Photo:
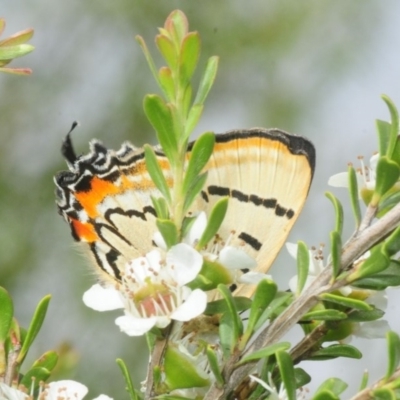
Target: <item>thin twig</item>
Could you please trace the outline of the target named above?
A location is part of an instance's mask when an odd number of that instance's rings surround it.
[[[155,396],[154,379],[154,369],[158,366],[160,366],[165,353],[166,348],[168,343],[169,337],[173,324],[171,323],[167,329],[163,338],[156,340],[154,347],[151,353],[147,373],[146,382],[146,386],[145,399],[150,399]]]

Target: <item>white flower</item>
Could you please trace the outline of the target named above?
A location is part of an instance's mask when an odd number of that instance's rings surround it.
[[[4,383],[0,383],[0,400],[29,400],[30,396],[26,393],[22,391],[15,388],[13,388],[9,386]]]
[[[52,382],[45,386],[44,391],[39,395],[40,400],[70,400],[68,399],[80,400],[84,398],[88,392],[88,390],[86,386],[78,382],[70,380],[63,380],[61,381]]]
[[[122,276],[122,283],[120,287],[110,287],[104,288],[99,285],[95,285],[84,294],[83,300],[86,305],[98,311],[104,311],[124,308],[125,315],[117,318],[115,322],[121,330],[131,336],[139,336],[144,334],[154,327],[164,328],[170,323],[171,319],[181,321],[189,321],[204,312],[207,302],[207,295],[200,289],[192,290],[185,285],[195,279],[202,267],[203,258],[195,249],[183,243],[173,246],[166,254],[164,261],[159,249],[154,249],[143,257],[137,258],[128,263]]]
[[[271,374],[268,374],[268,383],[253,375],[249,375],[250,379],[256,382],[266,389],[269,393],[268,400],[287,400],[288,396],[287,391],[282,383],[278,391],[272,380]],[[304,400],[306,394],[302,387],[296,391],[296,400]]]
[[[379,158],[379,152],[371,157],[370,162],[370,166],[365,166],[363,161],[363,157],[359,157],[359,159],[362,167],[356,170],[357,183],[359,188],[365,188],[370,190],[374,190],[376,182],[376,168]],[[335,187],[348,187],[348,172],[344,172],[333,175],[328,181],[328,185]]]
[[[306,281],[304,285],[303,290],[307,289],[310,285],[322,271],[325,267],[324,262],[324,258],[322,249],[317,249],[313,248],[309,253],[309,266],[308,275]],[[287,242],[285,245],[290,255],[297,261],[297,253],[298,245],[293,243]],[[289,287],[292,292],[296,294],[297,288],[298,276],[296,275],[289,280]],[[339,289],[340,293],[345,296],[349,296],[353,289],[349,286],[344,286]],[[369,251],[368,251],[360,257],[354,261],[354,265],[355,264],[362,262],[371,255]],[[329,262],[330,257],[329,255],[328,262]]]
[[[321,247],[319,250],[315,249],[309,252],[309,262],[308,275],[306,281],[304,285],[303,290],[307,289],[316,278],[323,270],[325,267],[324,262],[324,258],[323,253]],[[297,253],[298,245],[293,243],[287,242],[285,245],[287,250],[292,257],[297,261]],[[297,290],[298,278],[297,274],[289,280],[289,286],[290,290],[295,294]],[[347,294],[351,293],[351,288],[341,288],[350,290]]]
[[[358,323],[353,323],[352,335],[361,338],[372,339],[381,338],[385,338],[386,333],[391,330],[389,323],[385,320],[378,320],[374,321]]]
[[[63,380],[61,381],[57,381],[41,385],[37,399],[38,400],[82,400],[88,392],[88,390],[86,386],[78,382],[70,380]],[[0,400],[32,400],[33,396],[14,388],[9,387],[3,383],[0,383]],[[92,400],[113,400],[113,399],[103,394]]]
[[[239,270],[251,270],[257,266],[256,260],[250,256],[244,251],[233,246],[229,245],[230,237],[226,238],[221,238],[217,237],[212,243],[208,245],[206,249],[200,250],[203,256],[210,261],[217,262],[232,272],[233,280],[242,283],[257,284],[260,280],[269,277],[267,275],[250,271],[243,274],[239,273]],[[192,224],[188,232],[182,240],[189,245],[195,247],[205,231],[207,224],[207,217],[205,212],[200,212]],[[160,233],[156,232],[153,239],[159,248],[166,248],[165,243]]]
[[[370,321],[358,323],[352,323],[352,335],[356,337],[370,339],[381,338],[385,338],[387,332],[391,329],[388,322],[385,320],[376,320],[374,321]],[[385,310],[387,306],[387,296],[385,291],[369,291],[371,293],[365,301],[370,304],[381,310]],[[349,340],[350,342],[352,337],[350,337]]]

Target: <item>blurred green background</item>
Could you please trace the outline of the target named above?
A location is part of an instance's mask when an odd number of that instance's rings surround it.
[[[220,55],[220,69],[197,133],[206,130],[221,132],[231,129],[259,126],[276,127],[309,137],[316,145],[318,157],[314,184],[302,216],[291,235],[291,241],[304,240],[311,246],[327,241],[333,221],[333,210],[324,196],[329,176],[346,168],[346,164],[362,154],[368,158],[376,148],[374,118],[388,119],[388,113],[379,95],[386,92],[400,107],[400,3],[395,0],[352,0],[321,1],[317,0],[137,0],[70,0],[66,2],[51,0],[1,0],[0,15],[6,19],[7,25],[4,37],[29,27],[35,28],[34,52],[10,65],[31,67],[35,72],[29,78],[0,74],[0,285],[6,287],[14,297],[17,318],[26,327],[38,300],[48,292],[53,296],[46,322],[30,355],[30,360],[50,349],[67,344],[80,359],[77,368],[61,377],[76,379],[89,386],[93,396],[105,393],[117,399],[125,399],[123,379],[114,361],[119,356],[127,362],[136,383],[144,379],[144,367],[147,362],[145,340],[128,338],[113,324],[117,314],[95,312],[86,308],[81,301],[82,294],[95,281],[86,261],[75,249],[68,227],[56,212],[52,177],[58,171],[66,168],[60,153],[60,145],[73,120],[78,120],[81,126],[73,135],[78,153],[86,152],[90,138],[98,138],[111,148],[118,148],[125,139],[139,145],[154,141],[153,132],[142,111],[143,96],[156,88],[134,36],[140,33],[151,45],[157,29],[173,9],[180,8],[188,15],[191,30],[199,30],[203,41],[202,66],[208,56]],[[310,386],[311,390],[327,377],[334,375],[348,380],[353,372],[353,383],[348,393],[355,391],[364,369],[369,368],[373,378],[383,373],[385,342],[360,340],[358,344],[365,355],[363,362],[348,360],[305,364],[304,368],[317,379]],[[271,271],[284,290],[289,279],[295,272],[295,264],[283,253]],[[389,293],[389,315],[395,316],[396,290]],[[400,322],[397,317],[392,323],[392,329],[400,331]],[[351,232],[352,222],[349,218],[347,233]],[[345,191],[338,194],[345,201]]]

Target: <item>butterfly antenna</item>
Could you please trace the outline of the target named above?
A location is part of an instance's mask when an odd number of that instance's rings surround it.
[[[71,136],[71,132],[78,126],[78,122],[74,121],[72,124],[71,128],[67,134],[62,144],[61,151],[61,152],[63,156],[67,161],[69,164],[73,165],[77,159],[77,157],[72,144]]]

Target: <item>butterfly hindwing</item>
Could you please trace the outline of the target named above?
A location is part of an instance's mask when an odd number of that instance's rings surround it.
[[[241,248],[257,260],[257,271],[266,272],[277,255],[305,202],[313,175],[315,160],[315,149],[307,139],[277,130],[256,129],[232,131],[216,136],[215,149],[205,169],[209,174],[201,195],[192,208],[193,213],[204,210],[208,213],[216,201],[225,196],[229,197],[227,215],[218,233],[219,237],[229,240],[229,244]],[[126,142],[119,151],[108,150],[96,141],[92,141],[89,154],[73,158],[74,151],[67,146],[63,152],[68,154],[69,172],[61,172],[55,178],[59,211],[69,223],[74,238],[87,246],[100,270],[100,277],[104,279],[118,279],[127,261],[144,255],[154,247],[153,236],[156,231],[155,213],[150,196],[161,197],[146,169],[143,151]],[[157,157],[169,184],[173,184],[167,160],[161,152],[157,151]],[[241,288],[238,294],[249,295],[251,291]],[[192,147],[193,143],[189,146],[188,159]]]

